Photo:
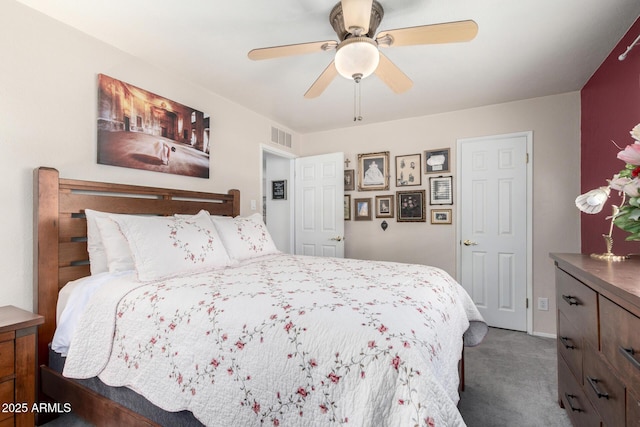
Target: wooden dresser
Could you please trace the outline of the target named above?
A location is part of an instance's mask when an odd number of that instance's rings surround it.
[[[35,402],[36,392],[36,335],[37,325],[42,324],[44,320],[42,316],[11,306],[2,306],[0,312],[0,427],[19,426],[32,427],[34,423],[35,413],[32,406]]]
[[[640,427],[640,257],[614,263],[592,259],[589,255],[573,254],[550,254],[556,265],[557,323],[558,345],[558,389],[560,405],[566,409],[574,426]]]

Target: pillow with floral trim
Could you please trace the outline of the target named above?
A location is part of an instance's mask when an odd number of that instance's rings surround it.
[[[113,216],[114,221],[118,223],[122,232],[128,241],[132,254],[139,281],[150,281],[190,274],[211,269],[224,267],[230,264],[230,259],[216,230],[209,218],[208,212],[203,211],[190,218],[161,217]]]
[[[275,254],[280,252],[276,247],[262,219],[262,217],[258,212],[247,217],[238,217],[232,218],[228,217],[212,216],[211,217],[229,255],[233,260],[240,261],[271,254]]]

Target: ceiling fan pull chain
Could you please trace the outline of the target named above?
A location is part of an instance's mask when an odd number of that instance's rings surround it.
[[[361,110],[361,88],[360,84],[362,79],[361,75],[353,75],[354,83],[354,121],[362,121]]]

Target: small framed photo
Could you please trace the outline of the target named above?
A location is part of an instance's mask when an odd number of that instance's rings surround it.
[[[356,220],[372,220],[371,207],[371,198],[359,198],[354,200],[354,207],[355,211],[354,218]]]
[[[431,224],[452,224],[452,209],[431,209]]]
[[[358,175],[358,191],[379,190],[389,190],[389,152],[377,152],[379,153],[359,154],[358,157],[358,164],[359,168]]]
[[[445,173],[450,171],[449,161],[450,157],[450,148],[442,149],[435,150],[425,151],[425,174],[434,173]]]
[[[451,175],[446,177],[433,177],[429,179],[430,185],[430,205],[453,205],[452,179]]]
[[[287,200],[287,180],[276,180],[272,182],[272,200]]]
[[[376,218],[394,218],[394,195],[390,195],[380,195],[375,197]]]
[[[351,195],[344,195],[344,220],[351,220]]]
[[[352,169],[348,170],[344,170],[344,191],[354,191],[355,189],[355,171]]]
[[[426,222],[426,213],[425,198],[426,194],[425,190],[417,190],[415,191],[399,191],[396,193],[397,203],[397,222]]]
[[[412,155],[396,156],[396,167],[395,171],[396,175],[396,187],[413,186],[418,186],[422,184],[421,177],[421,154],[414,154]]]

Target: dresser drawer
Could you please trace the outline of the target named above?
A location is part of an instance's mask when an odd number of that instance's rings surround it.
[[[580,334],[566,318],[562,312],[559,312],[558,317],[558,340],[557,338],[558,353],[564,360],[569,368],[577,379],[582,380],[583,364],[583,340],[579,338]]]
[[[14,374],[14,365],[15,361],[14,354],[14,340],[8,341],[0,342],[0,378]]]
[[[604,297],[600,296],[601,324],[601,350],[609,362],[618,372],[629,386],[633,387],[636,394],[640,394],[640,319],[634,315]]]
[[[558,385],[559,397],[574,426],[587,427],[600,427],[600,418],[593,407],[584,394],[582,388],[575,379],[562,358],[558,358]]]
[[[585,349],[584,354],[583,381],[585,393],[589,399],[593,404],[603,420],[607,420],[607,424],[613,426],[625,426],[625,386],[606,365],[597,352],[589,346]]]
[[[560,269],[556,269],[556,279],[557,301],[558,310],[565,315],[566,319],[580,332],[579,338],[583,338],[598,349],[598,306],[597,293],[570,275]]]

